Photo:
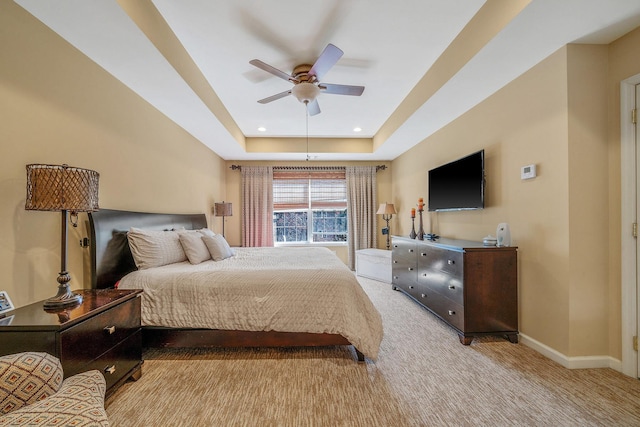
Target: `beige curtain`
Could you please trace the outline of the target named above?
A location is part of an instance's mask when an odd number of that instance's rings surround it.
[[[242,236],[243,246],[248,247],[273,246],[273,168],[269,166],[242,166],[241,172],[242,176]]]
[[[369,166],[362,167],[346,166],[347,199],[348,239],[348,260],[349,266],[353,271],[355,268],[355,251],[359,249],[377,247],[376,219],[377,201],[376,166],[367,167]]]

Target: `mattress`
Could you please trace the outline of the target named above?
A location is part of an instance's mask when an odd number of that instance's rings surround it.
[[[333,252],[326,248],[305,247],[285,248],[234,248],[235,255],[222,261],[211,260],[195,265],[183,262],[132,272],[121,279],[119,289],[142,289],[142,322],[144,326],[159,326],[177,328],[204,328],[230,330],[298,332],[340,334],[368,358],[376,360],[383,333],[381,317],[351,271]]]

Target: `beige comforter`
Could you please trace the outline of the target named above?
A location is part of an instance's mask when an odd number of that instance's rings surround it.
[[[130,273],[120,280],[120,289],[142,289],[142,323],[146,326],[160,326],[182,328],[204,328],[230,330],[300,332],[341,334],[368,358],[376,360],[383,333],[381,317],[351,272],[333,252],[326,248],[280,248],[235,248],[236,255],[223,261],[209,261],[196,265],[185,262]]]

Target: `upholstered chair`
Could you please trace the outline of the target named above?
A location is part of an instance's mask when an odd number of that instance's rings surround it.
[[[55,357],[46,353],[27,352],[0,357],[0,426],[28,425],[33,426],[41,425],[108,426],[109,422],[104,407],[104,397],[106,386],[104,376],[98,371],[90,371],[78,374],[63,380],[63,371],[60,361]]]

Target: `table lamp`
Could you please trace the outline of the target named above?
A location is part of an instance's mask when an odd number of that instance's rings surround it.
[[[27,172],[27,192],[25,210],[60,211],[62,231],[61,240],[61,270],[57,279],[59,284],[57,295],[44,301],[44,308],[54,310],[76,305],[82,303],[82,296],[71,292],[69,283],[71,279],[67,269],[67,223],[71,214],[71,224],[77,228],[78,212],[90,212],[98,210],[98,188],[99,174],[95,171],[73,167],[66,165],[30,164],[26,166]]]

